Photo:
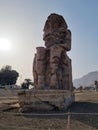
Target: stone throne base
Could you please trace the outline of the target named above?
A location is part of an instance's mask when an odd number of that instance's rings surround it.
[[[31,90],[33,91],[29,90],[25,90],[27,91],[22,91],[18,93],[19,98],[19,102],[20,106],[24,112],[24,110],[27,110],[29,109],[32,110],[30,109],[35,110],[65,110],[73,103],[75,99],[74,97],[74,93],[67,90]]]

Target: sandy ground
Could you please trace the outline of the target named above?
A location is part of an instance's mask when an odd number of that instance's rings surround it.
[[[63,111],[64,115],[36,115],[38,116],[30,115],[24,115],[18,114],[19,112],[19,106],[17,103],[18,100],[17,95],[12,92],[8,94],[7,93],[7,90],[5,95],[4,92],[0,97],[0,130],[67,130],[69,129],[66,129],[68,124],[68,117],[66,114],[68,111],[76,113],[98,113],[98,92],[93,91],[87,92],[78,92],[74,95],[76,95],[76,101],[67,111]],[[87,115],[89,114],[82,115],[76,114],[78,115],[71,114],[70,119],[69,130],[94,130],[98,130],[98,115]],[[54,112],[57,113],[63,113],[61,112]],[[41,112],[37,112],[41,114],[43,113]],[[13,106],[13,109],[9,109],[12,108]],[[8,95],[6,97],[6,94]]]

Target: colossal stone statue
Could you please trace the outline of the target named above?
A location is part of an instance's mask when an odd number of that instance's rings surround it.
[[[67,25],[64,19],[61,15],[55,14],[51,14],[47,19],[44,28],[44,32],[43,39],[45,42],[45,44],[46,48],[42,47],[37,47],[37,52],[36,52],[33,64],[33,73],[35,89],[60,89],[71,90],[72,86],[72,73],[71,64],[71,60],[67,55],[67,51],[70,51],[71,49],[71,31],[69,30]]]

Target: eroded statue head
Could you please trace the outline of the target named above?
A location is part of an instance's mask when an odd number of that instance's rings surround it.
[[[63,17],[60,15],[54,13],[50,15],[49,15],[47,19],[43,30],[44,32],[43,39],[45,42],[45,46],[48,48],[55,44],[64,44],[66,39],[67,24],[66,23]]]

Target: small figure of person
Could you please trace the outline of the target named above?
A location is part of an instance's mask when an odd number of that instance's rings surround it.
[[[98,91],[98,81],[95,81],[95,90]]]

